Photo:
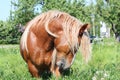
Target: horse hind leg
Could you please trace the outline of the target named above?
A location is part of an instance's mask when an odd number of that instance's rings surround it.
[[[33,65],[31,61],[28,61],[28,67],[30,74],[31,72],[32,77],[34,77],[39,78],[40,76],[39,71],[34,64]]]

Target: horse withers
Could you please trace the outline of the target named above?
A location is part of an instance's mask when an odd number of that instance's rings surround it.
[[[57,77],[61,75],[61,71],[65,71],[63,70],[70,68],[73,62],[77,51],[80,45],[82,50],[84,59],[85,59],[87,62],[90,57],[90,45],[89,36],[87,30],[88,27],[89,29],[89,25],[88,24],[84,24],[74,17],[64,12],[56,11],[50,11],[43,13],[31,20],[26,26],[26,28],[21,38],[20,45],[20,51],[23,58],[26,62],[28,66],[29,71],[33,77],[40,77],[43,72],[45,71],[49,71],[55,75]]]

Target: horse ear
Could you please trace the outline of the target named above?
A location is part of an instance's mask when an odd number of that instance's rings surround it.
[[[85,24],[80,28],[79,32],[79,36],[82,36],[85,30],[90,28],[90,24]]]
[[[62,30],[63,32],[61,21],[60,21],[57,19],[51,19],[53,20],[48,20],[45,24],[45,29],[51,36],[55,37],[59,37],[60,34],[62,34]]]

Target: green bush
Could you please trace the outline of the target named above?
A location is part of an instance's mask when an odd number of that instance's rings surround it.
[[[8,21],[9,22],[6,22],[0,21],[0,44],[15,44],[19,43],[21,33],[17,30],[20,29],[16,27],[18,26],[16,26]]]

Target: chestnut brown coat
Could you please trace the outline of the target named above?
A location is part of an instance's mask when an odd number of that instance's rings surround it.
[[[56,11],[49,11],[44,13],[43,13],[31,20],[26,26],[26,28],[21,38],[20,45],[20,51],[23,58],[26,62],[28,66],[29,71],[33,77],[40,77],[41,74],[45,71],[49,71],[53,73],[57,77],[61,75],[61,71],[66,70],[64,69],[70,68],[73,62],[77,51],[81,43],[82,47],[83,56],[86,61],[89,59],[90,55],[90,49],[89,36],[87,30],[88,27],[89,29],[89,25],[88,24],[84,24],[74,17],[64,12]]]

